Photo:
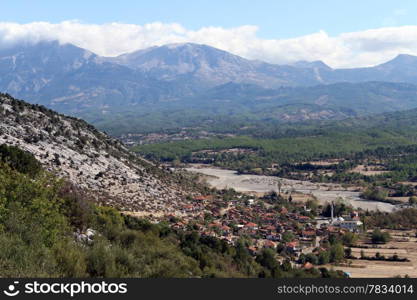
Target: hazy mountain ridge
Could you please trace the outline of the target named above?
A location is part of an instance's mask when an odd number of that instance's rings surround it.
[[[108,117],[103,117],[98,114],[88,116],[101,128],[118,135],[130,131],[143,132],[156,131],[163,129],[189,127],[206,127],[211,125],[222,126],[228,122],[245,124],[254,121],[295,122],[313,120],[335,120],[381,113],[417,108],[417,86],[405,83],[367,82],[365,83],[339,83],[309,87],[266,89],[255,85],[230,83],[212,88],[198,95],[173,102],[154,104],[151,109],[145,106],[138,107],[135,111],[128,111]]]
[[[251,61],[225,51],[208,46],[189,43],[183,44],[173,44],[141,50],[132,53],[124,54],[115,58],[108,59],[102,58],[102,60],[117,63],[143,72],[154,78],[168,81],[175,80],[180,76],[189,75],[200,81],[203,86],[212,86],[222,84],[229,82],[244,83],[251,83],[266,87],[275,87],[283,85],[297,85],[309,80],[300,77],[309,77],[313,78],[312,72],[308,69],[305,75],[301,73],[294,67],[290,66],[282,67],[258,61]],[[298,72],[300,78],[293,82],[284,77],[282,72]]]
[[[132,154],[118,141],[97,130],[92,126],[81,120],[58,114],[44,107],[30,104],[14,99],[7,95],[0,94],[0,144],[14,145],[33,154],[43,165],[47,169],[70,181],[80,187],[93,192],[97,201],[117,207],[122,210],[127,210],[147,212],[172,213],[179,211],[180,203],[185,202],[186,191],[174,181],[171,175]]]
[[[417,83],[417,57],[405,54],[400,54],[391,60],[373,67],[341,69],[333,69],[321,61],[300,61],[286,65],[277,65],[259,61],[252,61],[210,46],[188,43],[182,44],[172,44],[140,50],[113,58],[99,58],[99,60],[112,62],[145,72],[156,78],[172,80],[176,75],[190,74],[201,78],[208,82],[212,81],[217,84],[223,84],[228,82],[256,84],[268,88],[283,86],[307,86],[321,84],[329,84],[339,82],[355,82],[376,81],[399,82]],[[211,79],[209,75],[216,79]]]
[[[409,55],[400,55],[388,62],[374,67],[350,69],[332,69],[321,61],[309,62],[302,61],[289,65],[275,65],[257,61],[252,61],[209,46],[189,43],[167,45],[145,49],[110,58],[97,56],[91,52],[69,44],[62,45],[57,42],[42,42],[34,45],[20,45],[0,51],[0,90],[21,98],[50,107],[55,110],[86,119],[95,124],[102,124],[102,120],[108,123],[112,118],[141,118],[141,116],[171,109],[175,111],[192,108],[199,113],[216,103],[216,111],[224,112],[229,109],[233,112],[238,109],[257,118],[265,117],[293,121],[313,119],[339,119],[363,114],[415,108],[413,87],[404,83],[417,84],[417,57]],[[388,82],[375,89],[375,81]],[[277,106],[280,111],[276,113]]]
[[[76,70],[93,61],[96,55],[88,51],[69,44],[61,45],[57,42],[42,42],[34,45],[24,45],[19,47],[7,48],[0,51],[0,83],[3,87],[3,90],[15,94],[23,94],[29,92],[40,92],[44,87],[61,78],[63,74]]]

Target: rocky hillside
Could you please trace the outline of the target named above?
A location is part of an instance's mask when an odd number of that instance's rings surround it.
[[[97,201],[114,206],[122,210],[126,210],[147,213],[178,213],[186,203],[185,199],[188,192],[178,184],[174,175],[168,173],[133,155],[118,141],[97,130],[92,126],[81,120],[58,114],[42,106],[32,105],[22,101],[16,100],[5,94],[0,94],[0,144],[14,145],[33,154],[43,165],[47,169],[70,181],[76,185],[92,192]]]

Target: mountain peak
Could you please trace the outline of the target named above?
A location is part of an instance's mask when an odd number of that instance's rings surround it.
[[[174,80],[179,76],[195,76],[204,81],[204,84],[221,84],[230,81],[234,81],[238,78],[246,75],[252,68],[252,62],[241,57],[213,47],[201,44],[189,43],[174,43],[136,51],[113,58],[108,60],[143,72],[147,72],[151,77],[166,80]]]
[[[14,53],[18,51],[31,52],[39,51],[51,53],[52,52],[69,52],[81,54],[88,54],[88,56],[96,55],[90,51],[70,43],[62,43],[57,40],[45,40],[43,41],[22,43],[18,44],[2,49],[0,53],[4,56],[3,52],[9,52]]]
[[[391,60],[387,62],[382,64],[383,65],[391,65],[395,64],[396,65],[401,64],[405,64],[416,63],[417,61],[417,56],[412,55],[408,54],[400,54]]]
[[[413,59],[417,58],[417,56],[409,54],[398,54],[395,59],[408,59],[413,58]]]
[[[292,66],[300,68],[312,68],[327,69],[331,69],[331,67],[330,67],[322,61],[319,60],[315,61],[309,61],[301,60],[303,61],[298,61],[290,65]]]
[[[202,44],[192,43],[186,42],[188,43],[176,43],[168,44],[157,47],[153,47],[149,50],[153,51],[157,51],[158,54],[173,55],[191,55],[194,59],[210,56],[233,57],[243,59],[243,58],[223,50],[208,45]],[[150,52],[145,49],[142,53]]]
[[[195,47],[201,47],[206,45],[201,44],[186,42],[184,43],[174,43],[163,45],[160,47],[165,47],[171,49],[181,48],[186,47],[190,48]]]

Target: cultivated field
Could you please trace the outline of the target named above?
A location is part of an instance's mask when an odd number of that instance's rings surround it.
[[[361,257],[360,252],[363,251],[366,256],[374,256],[377,252],[387,257],[397,254],[401,258],[407,258],[410,262],[374,261],[357,259],[349,260],[348,264],[343,266],[328,266],[350,273],[351,277],[358,278],[372,278],[370,277],[381,278],[394,277],[399,275],[403,277],[406,275],[413,278],[417,278],[417,239],[415,236],[415,231],[397,231],[391,230],[392,241],[384,245],[378,245],[377,248],[352,248],[352,256]],[[374,247],[372,245],[361,243],[362,246]]]
[[[389,172],[389,171],[381,169],[383,168],[379,166],[371,166],[359,165],[356,167],[349,171],[353,173],[359,173],[363,175],[370,176],[383,174]]]

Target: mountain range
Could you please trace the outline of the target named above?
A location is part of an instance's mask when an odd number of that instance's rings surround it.
[[[176,114],[197,119],[206,116],[244,115],[253,118],[273,118],[284,121],[294,121],[312,119],[338,119],[360,115],[415,108],[417,103],[417,57],[403,54],[383,64],[370,68],[333,69],[320,61],[310,62],[302,61],[289,65],[276,65],[258,61],[249,60],[209,46],[189,43],[181,44],[172,44],[144,49],[114,57],[103,57],[70,44],[63,44],[54,41],[32,44],[21,44],[0,50],[0,91],[34,103],[41,104],[61,112],[83,118],[107,130],[114,131],[122,121],[135,124],[133,128],[124,128],[124,132],[135,131],[147,125],[149,119],[164,119],[173,126],[192,126],[196,122],[182,123],[175,120]],[[140,119],[147,120],[144,124]]]

